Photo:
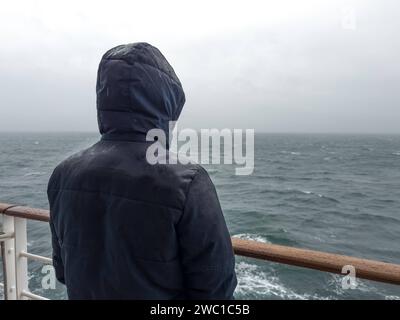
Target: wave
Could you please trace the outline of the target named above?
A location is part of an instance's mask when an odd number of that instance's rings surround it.
[[[358,214],[357,215],[357,219],[364,220],[364,219],[368,219],[371,221],[372,221],[376,220],[378,222],[382,222],[382,220],[386,220],[388,222],[395,223],[399,223],[400,221],[400,219],[398,218],[380,215],[365,213],[360,213]]]
[[[346,219],[358,220],[365,221],[370,221],[371,223],[375,221],[378,223],[386,222],[389,223],[393,223],[398,224],[400,221],[400,219],[391,216],[387,216],[368,213],[361,213],[353,214],[342,211],[327,211],[323,214],[333,214],[336,216],[340,216]]]
[[[385,300],[400,300],[400,296],[390,295],[386,296],[385,295]]]
[[[287,181],[287,177],[285,177],[281,175],[255,175],[254,178],[257,179],[268,179],[282,181]]]
[[[396,200],[392,199],[373,199],[374,202],[382,203],[386,204],[384,203],[390,203],[388,204],[395,203],[396,203]]]
[[[217,173],[220,171],[217,169],[207,169],[207,172],[212,175]]]
[[[373,294],[377,295],[386,300],[400,300],[400,296],[391,295],[387,295],[383,294],[380,290],[375,287],[371,285],[366,280],[356,279],[356,288],[352,291],[357,291],[362,294],[366,294],[368,295]],[[331,278],[328,282],[328,289],[335,293],[335,295],[340,296],[346,296],[348,289],[343,289],[342,285],[343,277],[340,275],[331,274]]]
[[[318,193],[312,191],[296,189],[285,189],[281,190],[275,189],[265,189],[260,191],[260,193],[271,193],[287,195],[308,195],[315,196],[322,199],[337,203],[341,203],[338,199],[331,197]],[[307,198],[309,199],[304,199],[296,198],[296,200],[301,201],[311,201],[314,199]]]
[[[354,197],[364,198],[368,196],[364,193],[360,192],[350,192],[345,195],[349,196],[353,198]]]
[[[301,152],[289,151],[284,150],[279,153],[285,154],[296,155],[301,155]]]
[[[263,299],[269,298],[273,298],[297,300],[328,299],[333,299],[333,297],[325,297],[314,294],[304,294],[298,293],[282,284],[279,278],[272,272],[265,272],[259,266],[242,261],[236,264],[236,271],[238,280],[238,284],[235,292],[235,296],[240,299],[251,299],[255,297]]]
[[[308,191],[304,191],[297,189],[263,189],[265,190],[261,190],[260,193],[267,193],[284,194],[308,194]]]
[[[321,198],[332,202],[339,203],[341,202],[335,198],[327,196],[321,194],[317,194],[319,198]]]
[[[260,235],[256,234],[246,233],[242,233],[244,234],[239,234],[233,235],[233,237],[245,240],[250,240],[265,243],[272,243],[269,241],[264,237]]]
[[[42,172],[36,171],[38,172],[30,172],[23,175],[25,176],[38,176],[46,174],[46,172]]]

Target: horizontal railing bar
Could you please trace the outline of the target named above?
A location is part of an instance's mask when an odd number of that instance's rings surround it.
[[[23,296],[33,300],[49,300],[49,299],[39,295],[37,295],[27,291],[22,291],[21,296]]]
[[[1,204],[0,207],[0,212],[9,216],[17,217],[20,218],[24,218],[32,220],[47,222],[49,221],[49,212],[48,210],[38,209],[22,206],[12,206],[5,204]]]
[[[3,241],[5,241],[13,238],[14,237],[14,233],[0,233],[0,242]]]
[[[9,208],[13,206],[14,206],[14,205],[6,203],[0,203],[0,213],[4,213],[4,211],[5,211]]]
[[[21,256],[33,260],[41,262],[45,264],[52,264],[52,259],[42,256],[34,254],[32,254],[24,251],[20,253]]]
[[[263,243],[255,241],[241,239],[233,237],[232,240],[233,248],[236,255],[244,256],[259,259],[301,267],[338,274],[342,274],[342,268],[345,266],[354,266],[356,273],[356,277],[381,282],[400,285],[400,265],[371,260],[357,258],[335,254],[271,244]],[[40,221],[49,222],[49,211],[20,206],[14,206],[7,204],[0,203],[0,212],[7,215],[17,217]]]
[[[296,266],[301,267],[338,274],[342,274],[342,270],[344,266],[350,266],[354,267],[356,273],[355,276],[359,278],[400,285],[400,265],[382,262],[323,252],[311,250],[264,243],[241,239],[233,237],[232,241],[235,254],[248,257]]]

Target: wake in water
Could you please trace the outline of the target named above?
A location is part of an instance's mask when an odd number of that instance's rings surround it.
[[[245,261],[240,257],[236,265],[236,271],[238,278],[238,285],[235,293],[238,299],[253,299],[257,298],[268,299],[312,300],[334,300],[348,295],[348,290],[342,288],[343,277],[339,275],[329,274],[324,290],[318,290],[322,293],[309,293],[299,292],[284,284],[280,278],[279,272],[281,265],[274,263],[266,262],[269,267],[261,266],[259,262],[255,260],[249,259]],[[360,295],[370,296],[372,294],[378,296],[382,299],[389,300],[400,300],[400,295],[384,295],[367,281],[357,280],[357,289],[352,289],[352,293],[356,292]],[[264,237],[256,234],[239,234],[232,236],[237,238],[265,243],[272,243]]]

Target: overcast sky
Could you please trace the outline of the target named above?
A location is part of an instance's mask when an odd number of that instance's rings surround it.
[[[185,89],[187,100],[181,118],[180,127],[207,128],[253,128],[258,131],[275,132],[372,132],[388,133],[400,132],[400,3],[394,0],[326,1],[315,0],[271,1],[119,1],[16,1],[3,2],[0,8],[0,131],[97,131],[95,100],[95,86],[97,66],[102,54],[110,48],[123,43],[145,41],[157,46],[173,66]]]

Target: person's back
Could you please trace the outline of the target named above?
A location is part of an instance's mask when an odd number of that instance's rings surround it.
[[[48,192],[53,240],[53,261],[58,279],[67,285],[69,299],[231,299],[236,285],[233,253],[230,238],[214,187],[206,171],[198,165],[166,164],[149,165],[145,154],[151,142],[145,141],[148,130],[156,128],[168,131],[168,122],[177,120],[185,101],[183,89],[171,66],[157,49],[145,43],[114,47],[104,55],[99,67],[97,86],[98,121],[102,138],[94,146],[67,159],[56,168],[49,182]]]

